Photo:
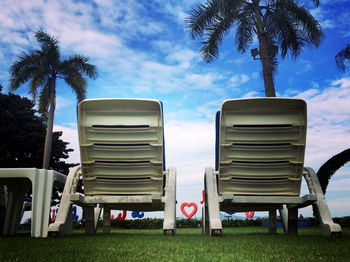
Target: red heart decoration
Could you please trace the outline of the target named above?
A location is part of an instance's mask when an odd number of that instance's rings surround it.
[[[254,212],[252,211],[250,212],[245,212],[245,213],[248,218],[252,218],[254,216]]]
[[[125,220],[127,213],[126,209],[125,211],[124,209],[122,215],[120,212],[118,215],[118,220],[123,221],[121,220]]]
[[[182,213],[189,219],[195,215],[197,211],[198,207],[197,207],[196,203],[190,203],[184,202],[182,203],[180,208]],[[193,207],[193,211],[189,214],[185,211],[184,207]]]
[[[200,200],[200,204],[203,204],[205,201],[205,192],[206,191],[202,190],[202,196],[203,198],[201,202]]]

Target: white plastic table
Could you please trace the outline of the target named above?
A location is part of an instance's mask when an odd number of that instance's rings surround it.
[[[49,216],[50,212],[52,191],[54,185],[63,188],[66,180],[66,176],[54,170],[50,170],[31,168],[0,168],[0,184],[6,185],[8,190],[8,199],[7,203],[3,235],[15,235],[21,218],[21,213],[25,192],[28,187],[32,187],[32,207],[31,230],[31,237],[47,237],[48,233]]]

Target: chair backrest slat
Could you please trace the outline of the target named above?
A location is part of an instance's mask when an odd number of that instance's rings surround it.
[[[299,195],[304,161],[307,122],[306,115],[306,105],[304,101],[299,99],[277,98],[255,98],[251,99],[245,99],[227,100],[223,102],[220,114],[218,138],[218,153],[219,193],[231,193],[239,195]]]
[[[163,177],[164,161],[163,120],[161,103],[155,100],[133,99],[93,99],[85,100],[79,104],[78,116],[80,149],[84,184],[85,195],[111,195],[163,193]]]

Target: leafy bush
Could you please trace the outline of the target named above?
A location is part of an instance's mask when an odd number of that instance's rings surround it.
[[[125,220],[111,219],[111,227],[130,229],[162,229],[163,225],[163,219],[159,218],[145,218],[141,219]],[[262,226],[262,222],[268,222],[268,218],[258,218],[256,219],[240,219],[222,220],[222,226],[226,228],[233,227],[244,227],[255,226],[257,227]],[[197,219],[180,219],[176,220],[177,228],[197,228],[201,227],[202,220]],[[339,224],[343,227],[350,227],[350,216],[346,217],[337,217],[333,218],[334,222]],[[85,224],[85,220],[81,219],[73,222],[74,229],[84,228]],[[313,218],[304,218],[298,220],[300,221],[307,222],[311,224],[311,226],[318,226],[317,219]],[[98,220],[98,226],[101,227],[103,226],[103,220]]]
[[[256,219],[238,219],[226,220],[222,220],[222,226],[225,227],[239,227],[256,226],[261,226],[262,224],[262,219],[258,218]]]
[[[195,219],[183,219],[175,221],[177,222],[177,228],[197,228],[201,226],[201,220]]]
[[[333,221],[336,223],[340,224],[341,227],[350,227],[350,216],[345,216],[347,217],[337,217],[333,218]]]

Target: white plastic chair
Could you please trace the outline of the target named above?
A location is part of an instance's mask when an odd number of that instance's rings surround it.
[[[205,203],[203,207],[203,233],[220,236],[222,232],[222,224],[220,218],[220,211],[233,212],[256,211],[269,211],[270,233],[276,233],[276,210],[279,209],[286,234],[297,235],[298,209],[314,203],[324,235],[341,234],[341,229],[338,224],[334,224],[315,172],[310,168],[304,168],[304,157],[306,138],[307,121],[306,104],[303,100],[284,98],[253,98],[251,99],[237,99],[224,101],[217,116],[216,169],[206,167],[204,180],[205,186]],[[300,197],[301,180],[304,175],[309,188],[310,194]]]
[[[96,232],[96,221],[99,216],[100,208],[104,208],[105,225],[109,224],[109,215],[110,209],[142,211],[164,211],[164,222],[163,226],[164,234],[171,235],[175,234],[176,226],[175,216],[176,194],[176,172],[174,168],[165,170],[163,125],[162,104],[156,100],[136,99],[93,99],[84,101],[79,104],[78,121],[79,138],[81,158],[81,168],[73,169],[68,177],[55,223],[50,226],[49,231],[61,235],[71,234],[71,208],[73,203],[84,206],[86,213],[86,233],[92,233]],[[75,193],[78,180],[82,178],[84,185],[84,195]],[[104,226],[104,232],[109,232],[108,226]]]

